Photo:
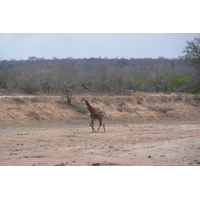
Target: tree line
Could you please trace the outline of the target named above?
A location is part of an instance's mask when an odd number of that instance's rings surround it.
[[[91,58],[75,59],[70,57],[61,59],[54,57],[51,59],[39,58],[31,56],[26,60],[0,60],[0,89],[5,89],[9,91],[26,93],[30,94],[37,93],[66,93],[66,91],[76,93],[90,92],[99,93],[114,93],[119,94],[129,92],[135,92],[139,91],[148,92],[161,92],[165,93],[172,92],[200,93],[200,70],[199,66],[200,60],[198,57],[200,54],[196,53],[196,57],[190,53],[194,51],[198,51],[200,40],[187,41],[187,45],[184,51],[186,55],[175,59],[169,59],[162,57],[155,59],[150,58],[138,59],[112,58],[114,59],[102,58]]]

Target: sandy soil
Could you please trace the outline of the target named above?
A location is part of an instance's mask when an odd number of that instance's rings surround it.
[[[107,166],[134,166],[173,165],[177,166],[200,165],[200,96],[187,94],[170,94],[172,95],[135,93],[130,95],[79,95],[73,96],[73,104],[78,106],[77,108],[70,106],[63,101],[60,96],[38,96],[18,95],[0,96],[0,166],[90,166],[94,165]],[[90,120],[88,111],[85,104],[80,103],[81,98],[86,96],[92,106],[106,112],[106,134],[101,129],[99,133],[91,133]],[[98,124],[96,120],[95,124],[96,128]]]
[[[130,123],[106,121],[106,133],[103,133],[101,129],[99,133],[91,133],[91,129],[88,124],[89,120],[73,121],[75,122],[70,124],[52,124],[48,123],[39,126],[0,128],[0,165],[3,166],[87,166],[97,165],[104,166],[113,166],[117,165],[124,166],[166,166],[171,165],[175,166],[190,165],[200,165],[200,128],[199,121],[177,121],[171,120],[159,122],[135,122]]]

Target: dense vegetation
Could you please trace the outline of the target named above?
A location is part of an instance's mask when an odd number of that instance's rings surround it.
[[[185,56],[177,59],[169,59],[162,57],[155,59],[148,58],[138,59],[113,58],[115,59],[101,58],[75,59],[70,57],[63,59],[58,59],[54,56],[52,59],[38,58],[33,56],[28,58],[27,60],[2,60],[0,63],[0,89],[4,88],[5,90],[29,93],[65,93],[70,104],[72,94],[86,92],[84,91],[103,93],[121,93],[141,91],[148,92],[164,92],[162,93],[174,92],[200,93],[200,38],[196,38],[192,41],[187,41],[186,46],[184,50]]]
[[[29,93],[34,93],[38,92],[45,93],[55,93],[59,92],[72,91],[75,93],[79,93],[87,91],[91,92],[110,93],[123,93],[128,91],[161,92],[197,92],[195,85],[195,71],[184,58],[172,59],[167,59],[162,57],[157,59],[146,58],[144,59],[131,59],[117,58],[113,59],[103,58],[75,59],[71,58],[61,59],[53,58],[48,60],[43,58],[30,57],[26,60],[22,60],[18,61],[14,60],[2,60],[0,63],[0,89],[4,88],[5,90]]]

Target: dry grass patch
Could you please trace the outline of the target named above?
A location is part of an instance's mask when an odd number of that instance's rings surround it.
[[[25,115],[33,119],[39,120],[42,118],[34,111],[30,111]]]
[[[26,102],[27,101],[23,98],[24,99],[20,98],[16,98],[18,97],[10,99],[15,103],[18,104],[25,104]]]
[[[160,105],[159,106],[157,105],[152,105],[148,107],[150,110],[155,111],[160,113],[164,113],[164,114],[170,111],[173,111],[174,109],[174,108],[163,105],[164,106]]]

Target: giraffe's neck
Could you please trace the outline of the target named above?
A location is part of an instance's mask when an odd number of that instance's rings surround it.
[[[87,100],[85,100],[85,102],[89,111],[91,114],[95,112],[96,110],[91,106]]]

